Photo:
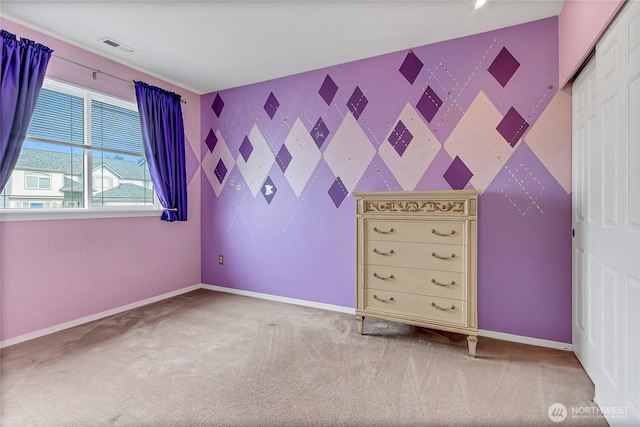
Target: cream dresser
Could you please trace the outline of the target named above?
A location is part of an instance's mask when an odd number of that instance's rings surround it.
[[[366,192],[353,193],[356,198],[357,230],[357,304],[358,333],[363,333],[364,319],[369,317],[406,323],[423,327],[459,333],[468,335],[469,357],[475,357],[477,341],[477,211],[479,190],[452,190],[448,191]]]

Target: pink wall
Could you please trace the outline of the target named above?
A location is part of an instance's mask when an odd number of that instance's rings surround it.
[[[1,313],[0,340],[6,340],[200,283],[200,179],[191,179],[188,189],[189,221],[182,223],[166,223],[155,217],[7,222],[0,222],[0,265]],[[45,44],[54,50],[54,54],[126,79],[143,81],[179,93],[188,102],[182,106],[187,140],[188,157],[196,167],[199,150],[191,148],[198,146],[200,127],[200,104],[199,95],[2,18],[1,27],[17,35]],[[100,76],[94,81],[89,70],[52,57],[47,71],[50,76],[135,101],[134,87],[106,76]]]
[[[570,79],[589,53],[609,23],[620,8],[624,4],[624,0],[565,0],[563,7],[559,16],[559,77],[560,87],[564,86]]]

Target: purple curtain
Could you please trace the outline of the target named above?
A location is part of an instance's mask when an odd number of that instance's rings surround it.
[[[5,30],[0,30],[2,66],[0,74],[0,192],[4,189],[18,160],[43,82],[50,57],[53,51],[47,47],[24,38],[17,40],[15,35]]]
[[[185,163],[184,129],[180,95],[144,83],[135,81],[135,88],[142,129],[142,133],[146,156],[152,181],[157,195],[164,209],[161,219],[168,221],[187,221],[187,197]]]

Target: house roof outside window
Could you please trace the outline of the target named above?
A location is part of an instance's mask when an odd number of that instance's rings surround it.
[[[146,187],[150,180],[145,157],[141,157],[139,161],[128,160],[124,158],[115,158],[103,156],[94,156],[92,160],[93,172],[98,174],[106,168],[121,180],[134,182],[121,182],[116,186],[97,193],[97,189],[93,189],[93,204],[98,205],[129,203],[133,202],[148,204],[154,202],[154,192],[152,188]],[[71,198],[70,193],[84,193],[84,184],[80,178],[84,170],[82,154],[75,154],[30,148],[23,148],[15,169],[34,172],[43,172],[51,174],[63,174],[63,186],[57,190]],[[21,197],[21,194],[12,194],[13,197]]]
[[[108,204],[134,200],[137,201],[143,201],[146,203],[153,203],[154,194],[153,190],[129,183],[123,183],[116,187],[104,191],[93,196],[94,204]]]
[[[64,180],[64,186],[58,190],[61,192],[76,192],[81,193],[85,190],[83,190],[83,185],[81,182],[77,182],[65,177]]]
[[[83,170],[83,156],[79,154],[72,154],[60,152],[40,150],[29,148],[23,148],[15,169],[34,170],[46,172],[57,172],[69,175],[80,175]],[[123,159],[104,157],[93,157],[93,170],[103,166],[108,168],[121,179],[130,180],[148,180],[149,176],[146,167],[146,161],[136,162]]]

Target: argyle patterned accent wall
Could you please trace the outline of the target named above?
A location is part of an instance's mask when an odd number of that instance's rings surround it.
[[[570,95],[558,90],[557,17],[404,51],[202,96],[203,282],[346,306],[354,306],[353,191],[481,189],[479,231],[479,312],[481,328],[558,340],[570,340],[570,302],[570,250],[567,227],[570,222],[570,133]],[[523,313],[527,304],[548,303],[549,291],[559,309],[546,319],[530,322]],[[233,261],[228,252],[238,253],[238,264],[221,268],[212,264],[220,252]],[[510,320],[496,314],[507,299],[517,307]],[[551,328],[551,322],[560,322],[561,328]],[[556,261],[549,257],[558,250]]]

